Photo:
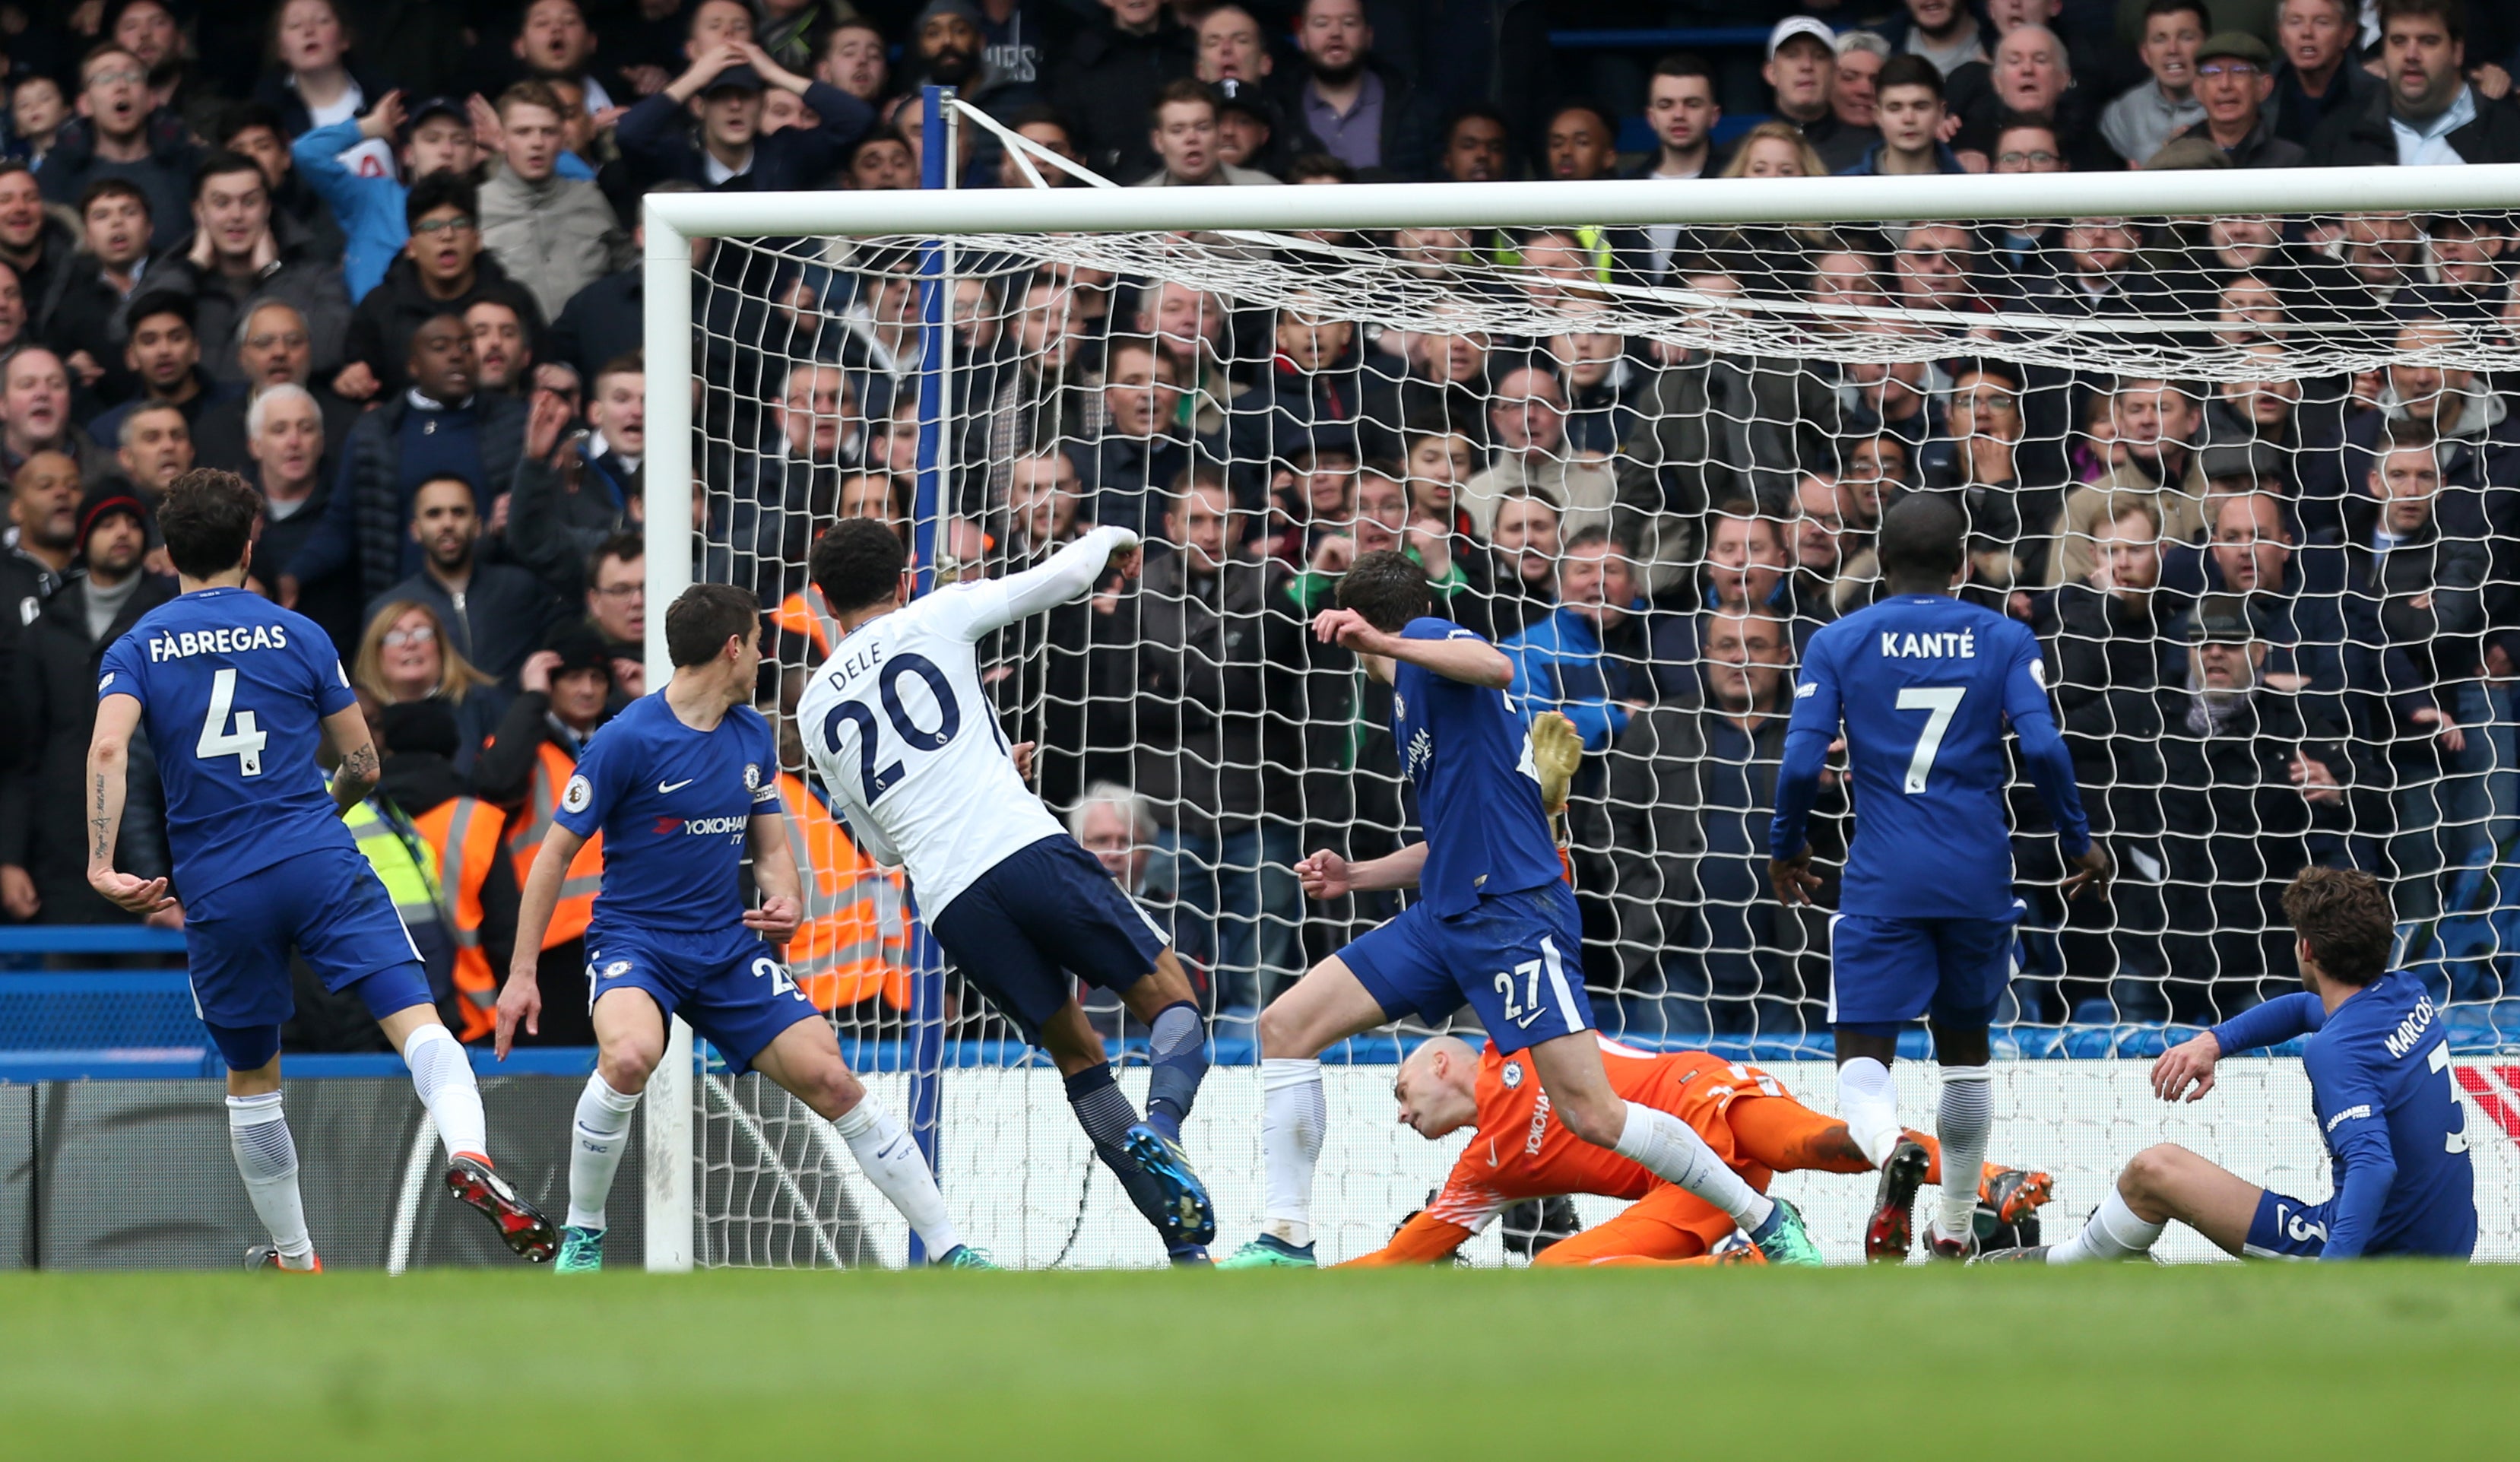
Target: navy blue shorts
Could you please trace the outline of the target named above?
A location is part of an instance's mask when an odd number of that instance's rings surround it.
[[[324,848],[292,856],[192,898],[185,907],[189,974],[196,1009],[233,1070],[259,1070],[278,1049],[279,1028],[294,1014],[289,957],[293,948],[328,991],[354,991],[376,1018],[433,1003],[422,959],[382,885],[363,856],[352,849]]]
[[[647,993],[669,1019],[678,1014],[716,1048],[736,1075],[743,1074],[762,1050],[792,1025],[822,1016],[800,990],[775,951],[749,929],[698,935],[606,927],[599,919],[587,935],[589,1007],[613,990],[632,987]]]
[[[1485,897],[1472,910],[1449,919],[1438,918],[1419,903],[1348,944],[1338,956],[1392,1021],[1415,1015],[1430,1024],[1442,1021],[1466,1001],[1499,1050],[1508,1055],[1558,1036],[1596,1027],[1582,978],[1580,916],[1570,888],[1558,881],[1538,889]]]
[[[1882,918],[1841,914],[1830,918],[1832,977],[1828,1020],[1838,1028],[1898,1027],[1923,1018],[1958,1030],[1989,1027],[2012,973],[2015,924],[2022,907],[2016,902],[2013,917],[2001,920]]]
[[[2322,1256],[2331,1223],[2334,1199],[2312,1205],[2269,1189],[2263,1192],[2242,1249],[2250,1256],[2272,1258],[2317,1259]]]
[[[1122,991],[1152,972],[1169,941],[1093,856],[1066,835],[1044,838],[997,863],[929,919],[930,930],[962,974],[1018,1028],[1027,1042],[1039,1046],[1043,1025],[1072,998],[1071,976],[1097,987]]]
[[[2320,1259],[2331,1229],[2336,1199],[2311,1205],[2270,1189],[2263,1192],[2243,1246],[2244,1256],[2263,1258]],[[2399,1233],[2363,1251],[2370,1257],[2408,1255],[2461,1259],[2472,1258],[2477,1224],[2472,1203],[2431,1215],[2443,1221],[2414,1225],[2416,1231]]]

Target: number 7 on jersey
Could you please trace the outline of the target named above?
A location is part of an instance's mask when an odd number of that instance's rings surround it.
[[[1945,735],[1965,695],[1966,687],[1907,687],[1899,692],[1895,706],[1902,710],[1924,709],[1929,711],[1905,776],[1904,790],[1909,796],[1925,793],[1929,775]]]

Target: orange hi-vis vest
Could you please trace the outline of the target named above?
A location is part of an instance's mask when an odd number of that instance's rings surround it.
[[[785,832],[799,871],[803,908],[799,929],[786,949],[790,973],[815,1007],[830,1012],[878,996],[892,1010],[907,1010],[911,1003],[911,978],[908,963],[909,930],[901,872],[887,872],[859,849],[820,797],[799,778],[784,771],[776,781]]]
[[[819,587],[808,585],[803,591],[787,595],[773,616],[773,623],[781,631],[811,643],[817,660],[828,658],[833,645],[842,637],[835,618],[829,614]]]
[[[574,771],[574,761],[547,738],[540,746],[527,804],[518,817],[512,817],[508,844],[520,892],[527,883],[535,858],[554,824],[561,799]],[[554,912],[540,947],[546,951],[582,937],[590,926],[595,898],[600,890],[603,861],[601,829],[588,838],[568,866]]]
[[[437,853],[439,890],[457,948],[453,982],[460,997],[463,1026],[458,1037],[468,1042],[492,1032],[499,980],[481,943],[480,934],[484,918],[481,891],[494,860],[503,855],[500,845],[505,816],[498,808],[467,795],[451,799],[412,821],[415,830]]]

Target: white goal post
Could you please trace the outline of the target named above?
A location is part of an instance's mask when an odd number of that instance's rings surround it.
[[[1398,230],[1787,226],[1890,228],[1889,220],[1992,221],[2391,213],[2520,215],[2520,164],[2487,166],[1876,177],[1258,187],[1006,189],[773,194],[652,194],[645,200],[647,661],[650,686],[669,677],[663,611],[695,578],[696,376],[694,246],[697,241],[834,240],[1037,242],[1047,256],[1064,256],[1054,236],[1207,236],[1215,240],[1201,287],[1230,293],[1245,252],[1294,236]],[[678,1021],[645,1104],[648,1268],[674,1271],[712,1261],[701,1224],[694,1128],[734,1098],[707,1095],[696,1077],[691,1030]],[[2481,1151],[2478,1188],[2500,1187],[2485,1229],[2498,1258],[2520,1258],[2520,1221],[2508,1200],[2519,1137],[2483,1120],[2469,1087],[2469,1133]],[[1257,1165],[1256,1124],[1202,1160],[1221,1196],[1256,1192],[1256,1177],[1227,1168]],[[2247,365],[2216,356],[2198,322],[2192,345],[2174,328],[2162,350],[2196,352],[2195,380],[2230,380]],[[1687,288],[1613,285],[1603,291],[1611,307],[1642,300],[1683,315],[1697,298]],[[1404,1189],[1445,1165],[1415,1156],[1373,1179],[1375,1201],[1416,1202]],[[2244,1116],[2309,1119],[2297,1081],[2281,1070],[2235,1089],[2276,1093],[2302,1110]],[[2458,359],[2481,369],[2520,370],[2520,348],[2500,342],[2464,348]],[[2031,1112],[2055,1112],[2090,1083],[2029,1084]],[[2387,356],[2392,344],[2340,343],[2332,362],[2350,372]],[[2287,1158],[2316,1186],[2315,1143],[2294,1132]],[[988,1089],[1030,1103],[1019,1073],[991,1073]],[[954,275],[949,248],[941,275],[931,262],[917,279],[940,296]],[[1400,1215],[1375,1210],[1344,1218],[1360,1234]],[[1798,328],[1791,306],[1772,310],[1757,330]],[[1332,1102],[1371,1108],[1375,1077]],[[1256,1103],[1218,1099],[1217,1113],[1256,1118]],[[1339,254],[1328,246],[1314,264],[1335,283]],[[1248,1209],[1220,1215],[1235,1237],[1254,1218]],[[2090,1149],[2093,1168],[2126,1155],[2105,1143]],[[1324,1164],[1324,1191],[1335,1192],[1336,1139]],[[1057,1162],[1084,1162],[1082,1144],[1060,1142]],[[2492,1100],[2520,1104],[2520,1077],[2510,1087]],[[1255,289],[1281,291],[1290,286],[1252,275]],[[1822,1068],[1802,1074],[1827,1094]],[[2096,1194],[2074,1193],[2077,1211]],[[941,331],[941,303],[926,318]],[[1510,265],[1488,271],[1510,281]]]

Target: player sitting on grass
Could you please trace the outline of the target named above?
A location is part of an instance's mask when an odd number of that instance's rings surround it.
[[[189,978],[197,1009],[226,1063],[231,1150],[271,1242],[248,1252],[248,1268],[320,1271],[303,1211],[294,1143],[283,1112],[281,1028],[294,1014],[290,962],[292,949],[330,992],[356,991],[402,1058],[450,1158],[444,1179],[453,1195],[489,1216],[512,1251],[533,1261],[552,1256],[552,1226],[490,1166],[483,1106],[468,1057],[437,1016],[419,950],[340,816],[376,787],[381,764],[361,709],[325,634],[315,623],[242,587],[262,512],[261,495],[235,475],[202,469],[169,485],[158,518],[182,594],[145,616],[103,655],[89,759],[89,884],[120,908],[144,916],[172,904],[167,879],[140,880],[113,867],[132,734],[145,722],[158,754],[175,887],[184,896]],[[329,793],[315,753],[326,739],[340,758]]]
[[[882,523],[860,519],[838,522],[814,544],[809,572],[843,633],[805,690],[797,712],[809,758],[864,847],[884,864],[904,866],[930,930],[966,979],[1056,1062],[1076,1119],[1176,1263],[1205,1263],[1215,1225],[1209,1199],[1178,1143],[1207,1065],[1205,1028],[1187,977],[1161,933],[1023,783],[978,677],[975,643],[998,628],[1080,597],[1113,576],[1136,576],[1139,537],[1124,526],[1099,526],[1032,571],[941,588],[915,600],[904,543]],[[1076,1000],[1071,975],[1118,993],[1129,1012],[1149,1028],[1150,1071],[1146,1120],[1114,1083],[1103,1046]]]
[[[1296,865],[1305,892],[1319,899],[1371,890],[1418,889],[1420,896],[1397,917],[1324,961],[1261,1013],[1266,1177],[1263,1232],[1227,1262],[1238,1267],[1312,1265],[1311,1192],[1327,1117],[1319,1054],[1336,1041],[1412,1015],[1439,1022],[1467,1000],[1501,1051],[1525,1051],[1558,1120],[1580,1140],[1626,1157],[1727,1212],[1774,1262],[1816,1264],[1821,1260],[1791,1205],[1757,1192],[1680,1118],[1620,1096],[1606,1076],[1580,970],[1580,919],[1552,839],[1529,738],[1504,692],[1512,679],[1512,662],[1474,632],[1429,616],[1430,593],[1423,569],[1397,551],[1364,554],[1338,583],[1338,606],[1315,617],[1316,637],[1355,652],[1371,675],[1394,686],[1393,732],[1426,838],[1382,858],[1356,864],[1323,850]]]
[[[1527,1053],[1508,1057],[1491,1045],[1482,1054],[1455,1036],[1436,1036],[1403,1061],[1393,1086],[1401,1121],[1431,1141],[1467,1126],[1478,1132],[1427,1208],[1411,1218],[1385,1248],[1348,1264],[1430,1263],[1451,1255],[1507,1207],[1528,1199],[1582,1194],[1635,1201],[1612,1220],[1539,1251],[1535,1264],[1712,1263],[1711,1251],[1737,1230],[1732,1218],[1624,1158],[1572,1137],[1545,1106]],[[1873,1168],[1843,1123],[1803,1107],[1769,1074],[1705,1052],[1646,1053],[1602,1038],[1600,1046],[1608,1081],[1620,1096],[1684,1119],[1744,1181],[1764,1192],[1776,1172],[1809,1170],[1860,1173]],[[2048,1200],[2049,1176],[1987,1164],[1982,1170],[1981,1199],[2006,1224],[2017,1223]],[[1908,1135],[1934,1161],[1940,1158],[1932,1138],[1913,1131]],[[1886,1227],[1877,1213],[1868,1233]]]
[[[608,1194],[627,1141],[632,1112],[665,1048],[668,1019],[678,1014],[717,1048],[735,1074],[755,1068],[833,1125],[864,1172],[905,1218],[935,1261],[959,1267],[994,1267],[982,1252],[962,1245],[918,1145],[847,1068],[832,1027],[797,987],[780,955],[800,921],[800,881],[776,796],[777,744],[766,720],[749,706],[759,664],[760,611],[752,592],[721,583],[689,587],[666,612],[665,636],[674,672],[664,687],[630,704],[589,743],[520,894],[515,961],[498,1002],[495,1047],[504,1060],[519,1023],[534,1031],[541,1005],[535,959],[572,857],[600,828],[606,856],[587,939],[592,1019],[601,1054],[576,1107],[561,1273],[601,1269]],[[761,907],[745,909],[741,867],[748,843]]]
[[[1881,1168],[1884,1192],[1914,1181],[1917,1154],[1905,1149],[1889,1069],[1901,1030],[1921,1017],[1929,1022],[1943,1080],[1935,1127],[1947,1154],[1930,1254],[1957,1261],[1974,1251],[1975,1183],[1993,1120],[1989,1029],[2011,972],[2015,922],[2019,919],[2004,794],[2012,778],[2007,723],[2074,873],[2064,887],[2068,897],[2105,886],[2110,860],[2091,839],[2071,765],[2048,701],[2040,642],[2027,626],[1952,596],[1966,569],[1967,519],[1949,493],[1906,497],[1884,515],[1877,547],[1886,597],[1814,634],[1803,659],[1777,784],[1770,877],[1783,904],[1807,903],[1822,882],[1812,870],[1806,827],[1827,757],[1843,733],[1857,823],[1831,931],[1830,1001],[1842,1110],[1860,1147]]]
[[[2079,1235],[2061,1244],[1991,1253],[1984,1261],[2070,1262],[2142,1257],[2176,1218],[2229,1254],[2263,1257],[2338,1259],[2394,1255],[2469,1258],[2478,1234],[2473,1168],[2440,1015],[2414,975],[2388,970],[2394,931],[2390,897],[2368,874],[2313,867],[2298,875],[2282,895],[2305,989],[2257,1006],[2164,1053],[2150,1074],[2155,1094],[2165,1101],[2198,1101],[2212,1089],[2220,1057],[2307,1035],[2301,1058],[2317,1121],[2331,1159],[2333,1195],[2316,1204],[2259,1187],[2177,1144],[2158,1144],[2137,1155]]]

